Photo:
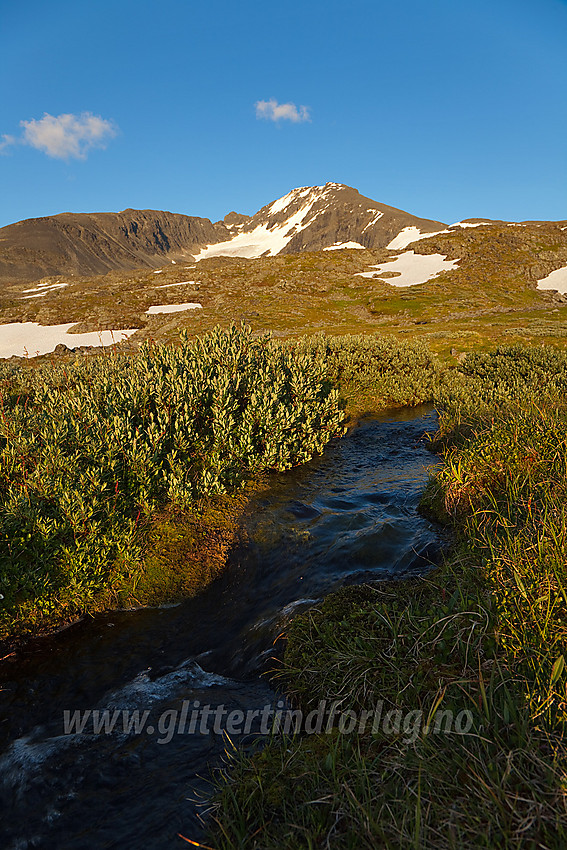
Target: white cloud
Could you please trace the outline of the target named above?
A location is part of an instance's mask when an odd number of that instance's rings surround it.
[[[64,114],[55,117],[47,113],[40,119],[34,119],[27,121],[21,121],[20,125],[24,128],[22,142],[31,146],[45,153],[51,157],[61,159],[85,159],[89,150],[93,148],[104,148],[108,140],[116,135],[116,129],[111,122],[101,117],[88,112],[84,112],[78,115]]]
[[[5,149],[15,144],[17,140],[14,136],[3,134],[0,139],[0,153],[4,152]]]
[[[294,123],[311,121],[308,107],[302,105],[298,108],[294,103],[287,103],[279,104],[277,100],[273,98],[269,100],[263,100],[257,101],[255,105],[257,118],[269,120],[276,122],[283,120],[288,120]]]

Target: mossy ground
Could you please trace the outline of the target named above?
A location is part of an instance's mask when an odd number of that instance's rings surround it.
[[[194,596],[222,573],[225,568],[229,551],[239,540],[242,516],[250,506],[252,497],[267,484],[258,480],[248,485],[246,492],[220,496],[202,502],[191,511],[179,511],[171,510],[154,518],[148,531],[146,552],[142,568],[119,593],[118,599],[127,605],[159,604]]]
[[[140,530],[137,542],[141,556],[136,555],[131,561],[118,563],[108,573],[104,586],[90,598],[66,598],[62,595],[55,611],[44,612],[35,607],[33,602],[21,606],[16,619],[5,626],[6,632],[0,646],[0,655],[6,654],[27,640],[54,632],[84,616],[121,608],[133,608],[177,601],[195,596],[223,573],[230,549],[240,541],[242,517],[251,504],[253,497],[267,485],[265,479],[259,478],[250,482],[243,492],[203,499],[192,510],[167,509],[149,519]]]

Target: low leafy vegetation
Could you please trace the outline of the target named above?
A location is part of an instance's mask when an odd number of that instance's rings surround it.
[[[16,633],[32,633],[88,611],[113,606],[155,602],[196,592],[221,570],[242,504],[233,498],[214,504],[211,499],[234,493],[267,470],[283,470],[308,460],[344,429],[345,411],[338,392],[349,401],[350,412],[392,404],[414,404],[433,399],[440,382],[441,366],[421,343],[398,343],[391,337],[317,337],[281,342],[234,327],[174,346],[146,343],[137,354],[102,353],[98,356],[2,365],[0,421],[0,567],[2,602],[0,638]],[[206,539],[217,539],[218,546],[206,545]]]
[[[382,337],[310,337],[279,343],[268,336],[254,337],[249,328],[233,326],[175,346],[147,343],[135,355],[113,353],[2,367],[0,420],[0,517],[2,614],[0,618],[0,638],[16,632],[32,632],[89,610],[165,600],[196,592],[221,570],[242,504],[231,498],[220,507],[210,499],[235,492],[269,470],[283,470],[308,460],[344,429],[345,402],[339,400],[339,392],[349,400],[350,412],[392,404],[414,404],[433,399],[440,380],[440,365],[424,346]],[[208,547],[204,538],[218,538],[218,547]]]
[[[344,415],[337,392],[326,377],[326,365],[322,357],[291,350],[266,338],[254,339],[249,330],[233,328],[226,332],[216,330],[202,339],[178,347],[146,345],[136,357],[110,356],[79,358],[69,364],[29,370],[8,370],[4,380],[0,432],[3,445],[0,457],[0,531],[2,546],[0,565],[4,635],[13,627],[14,619],[32,619],[62,611],[85,610],[111,580],[138,572],[143,554],[147,520],[166,506],[187,510],[200,499],[234,490],[253,476],[270,469],[282,470],[311,458],[334,435],[341,432]]]
[[[321,359],[327,364],[327,374],[334,385],[338,386],[352,409],[373,403],[377,407],[392,405],[412,406],[433,400],[437,396],[445,374],[438,360],[422,342],[399,342],[393,337],[378,335],[358,335],[330,336],[319,334],[289,343],[297,352],[306,353],[317,360]]]

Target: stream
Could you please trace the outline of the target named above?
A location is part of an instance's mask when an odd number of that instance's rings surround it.
[[[227,715],[284,703],[263,674],[273,666],[274,641],[291,617],[341,585],[424,574],[438,558],[442,542],[439,529],[417,513],[417,503],[435,459],[427,450],[421,436],[436,429],[436,415],[430,406],[392,411],[362,420],[346,437],[332,442],[318,458],[287,473],[274,475],[270,489],[258,497],[246,521],[247,543],[231,553],[227,571],[197,598],[174,605],[98,615],[34,644],[0,667],[0,847],[4,850],[101,850],[107,848],[160,850],[188,846],[177,834],[200,841],[211,769],[221,764],[228,741],[208,724],[208,735],[190,727],[191,710],[207,705],[226,708]],[[119,718],[111,730],[94,731],[93,719],[105,711]],[[146,724],[138,731],[124,727],[123,717],[148,712]],[[231,735],[234,744],[244,745],[259,732],[253,727]],[[174,730],[169,721],[184,710],[190,712],[187,728]],[[79,732],[80,717],[89,717]]]

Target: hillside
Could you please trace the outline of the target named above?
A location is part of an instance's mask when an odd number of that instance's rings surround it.
[[[249,217],[233,213],[217,223],[170,214],[128,212],[87,217],[91,224],[97,218],[97,251],[112,223],[119,235],[115,244],[108,237],[104,254],[90,253],[90,262],[136,263],[137,269],[122,267],[99,273],[45,275],[39,283],[6,280],[0,292],[0,323],[7,325],[0,340],[0,357],[50,352],[62,341],[69,349],[129,338],[128,346],[136,346],[145,339],[175,340],[183,328],[192,336],[242,320],[259,332],[270,330],[279,336],[321,331],[332,333],[391,333],[401,338],[418,337],[447,356],[501,341],[545,341],[561,343],[567,339],[567,296],[555,290],[567,291],[567,222],[510,222],[473,220],[449,226],[421,219],[366,199],[353,189],[328,183],[325,187],[295,190]],[[77,264],[85,252],[86,237],[73,241],[70,223],[62,216],[57,228],[70,224],[65,236],[68,256],[75,250]],[[35,220],[44,223],[43,237],[48,247],[51,220]],[[196,239],[185,259],[180,246]],[[137,218],[137,231],[125,226]]]

